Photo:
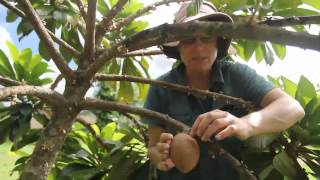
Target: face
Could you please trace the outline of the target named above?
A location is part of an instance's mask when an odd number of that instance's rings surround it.
[[[185,66],[186,66],[187,70],[195,72],[199,71],[202,72],[206,71],[210,71],[213,64],[217,56],[217,38],[215,37],[195,37],[197,38],[192,38],[181,40],[178,48],[179,50],[181,59]]]

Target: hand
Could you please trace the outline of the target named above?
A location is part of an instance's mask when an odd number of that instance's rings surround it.
[[[160,137],[160,141],[156,144],[156,148],[160,154],[161,158],[161,160],[156,166],[159,170],[163,171],[167,171],[171,169],[175,166],[170,157],[170,147],[173,137],[173,135],[169,133],[161,133]]]
[[[224,139],[228,137],[235,136],[242,140],[244,140],[250,137],[250,133],[252,130],[252,128],[246,119],[242,119],[237,117],[233,115],[228,112],[219,110],[215,110],[199,115],[196,120],[192,127],[191,132],[191,136],[200,136],[202,141],[209,141],[210,137],[214,134],[216,134],[215,139],[220,140]]]

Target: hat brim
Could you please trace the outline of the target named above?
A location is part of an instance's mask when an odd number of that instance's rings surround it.
[[[186,22],[190,22],[195,20],[204,21],[232,22],[231,23],[233,22],[232,18],[228,15],[223,13],[217,12],[216,13],[202,16],[193,16],[189,19],[186,19],[185,23]],[[165,55],[170,58],[175,58],[173,59],[181,60],[179,51],[178,50],[179,41],[173,41],[175,42],[170,42],[162,45],[162,50]],[[218,53],[217,58],[219,59],[224,57],[228,54],[228,50],[230,46],[231,42],[231,38],[223,38],[219,37],[217,41],[218,45]]]

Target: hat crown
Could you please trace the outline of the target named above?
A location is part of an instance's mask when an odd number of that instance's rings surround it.
[[[205,16],[210,15],[217,13],[217,9],[216,8],[212,3],[207,1],[203,1],[202,5],[201,5],[199,10],[197,14],[192,16],[188,16],[188,8],[191,3],[192,2],[183,3],[178,11],[175,15],[174,23],[183,23],[198,19]]]

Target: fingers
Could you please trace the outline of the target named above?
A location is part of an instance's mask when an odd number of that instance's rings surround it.
[[[193,136],[203,136],[203,135],[207,129],[209,125],[215,121],[216,119],[228,117],[229,113],[224,111],[218,110],[214,110],[207,113],[205,113],[199,116],[198,117],[195,122],[193,126],[192,125],[191,134]]]
[[[237,129],[236,125],[233,124],[229,126],[217,134],[215,137],[217,140],[222,140],[228,137],[230,137],[236,134]]]
[[[167,171],[171,169],[175,166],[171,159],[169,158],[165,160],[160,162],[160,163],[157,164],[157,168],[162,171]]]
[[[161,133],[159,142],[165,142],[170,143],[172,141],[173,137],[174,136],[170,133]]]
[[[216,133],[225,128],[229,125],[229,124],[225,118],[220,118],[222,119],[217,119],[211,123],[205,131],[201,138],[202,141],[209,141],[210,137],[215,133]]]

